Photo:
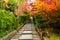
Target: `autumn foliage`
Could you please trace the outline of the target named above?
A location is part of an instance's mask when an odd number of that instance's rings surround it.
[[[32,3],[32,4],[34,7],[35,8],[38,10],[43,11],[49,11],[56,10],[56,5],[52,2],[54,1],[49,0],[51,1],[45,0],[39,0],[37,1]]]
[[[25,1],[19,5],[18,9],[18,13],[19,13],[24,10],[21,10],[21,8],[26,10],[30,12],[30,15],[33,15],[36,11],[49,12],[57,11],[59,9],[60,5],[60,1],[58,0],[36,0],[30,3],[30,4],[27,2],[30,0]]]

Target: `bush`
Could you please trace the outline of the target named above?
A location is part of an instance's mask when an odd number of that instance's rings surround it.
[[[0,37],[1,37],[7,34],[13,30],[16,29],[15,19],[15,15],[14,17],[13,13],[10,12],[5,10],[0,9]],[[1,36],[1,34],[2,34],[2,35]]]
[[[39,28],[47,28],[48,27],[46,23],[45,22],[47,21],[43,19],[42,15],[37,14],[33,16],[33,20],[35,25]]]
[[[43,13],[39,14],[39,13],[34,15],[33,17],[34,19],[34,23],[37,27],[41,28],[45,28],[50,27],[48,28],[53,28],[53,29],[56,33],[60,33],[60,12],[54,12],[49,14],[45,13],[46,15],[45,17]]]

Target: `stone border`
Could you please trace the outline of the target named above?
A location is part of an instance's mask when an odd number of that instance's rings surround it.
[[[11,32],[5,36],[0,39],[1,40],[10,40],[13,36],[17,34],[17,32],[25,25],[22,25],[15,30]]]
[[[15,29],[14,31],[13,31],[7,35],[0,39],[1,40],[8,40],[14,36],[17,32]]]
[[[35,27],[35,28],[37,32],[41,39],[42,34],[39,28]]]
[[[25,25],[22,25],[16,29],[17,31],[17,32]]]

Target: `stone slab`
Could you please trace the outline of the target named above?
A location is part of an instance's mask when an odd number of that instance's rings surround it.
[[[12,40],[13,39],[17,39],[22,35],[16,35],[12,38],[10,39]]]
[[[33,39],[32,36],[33,35],[22,35],[18,38],[21,39]]]
[[[23,31],[23,33],[32,33],[32,31]]]
[[[10,39],[13,40],[19,40],[17,39]]]

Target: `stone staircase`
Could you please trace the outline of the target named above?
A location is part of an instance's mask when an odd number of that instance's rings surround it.
[[[23,28],[20,30],[19,31],[14,37],[9,40],[40,40],[39,36],[38,36],[36,31],[35,30],[34,25],[30,23],[26,24],[25,24]]]

